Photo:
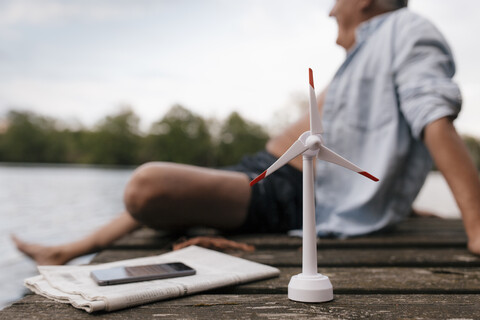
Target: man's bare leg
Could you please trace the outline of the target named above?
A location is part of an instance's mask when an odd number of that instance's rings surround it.
[[[134,173],[125,191],[125,204],[128,212],[141,223],[150,227],[158,229],[171,229],[186,228],[194,226],[203,226],[225,230],[234,229],[240,227],[246,219],[251,193],[248,176],[242,173],[169,163],[154,162],[139,167]]]
[[[140,224],[131,217],[127,212],[123,212],[122,214],[91,234],[84,238],[74,242],[55,246],[46,246],[33,243],[28,243],[21,240],[12,234],[12,239],[18,250],[30,257],[39,265],[61,265],[77,257],[87,254],[95,252],[107,246],[124,235],[138,228]]]
[[[242,224],[246,217],[250,195],[249,181],[246,175],[239,173],[182,165],[162,163],[150,163],[140,167],[135,172],[126,189],[125,196],[125,205],[133,211],[133,216],[127,211],[86,237],[77,241],[56,246],[45,246],[37,244],[24,242],[13,235],[12,239],[19,250],[41,265],[54,265],[63,264],[77,257],[100,250],[126,234],[138,228],[142,224],[132,217],[138,218],[143,224],[154,228],[167,230],[195,226],[204,226],[222,229],[230,229],[238,227]]]

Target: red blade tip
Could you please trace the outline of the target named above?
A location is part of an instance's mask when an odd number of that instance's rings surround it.
[[[380,180],[367,172],[363,171],[361,172],[357,172],[360,174],[376,182]]]
[[[310,67],[309,70],[309,82],[312,88],[314,88],[313,73],[312,69]]]
[[[265,171],[253,180],[250,183],[250,185],[251,187],[261,180],[265,178],[267,171]]]

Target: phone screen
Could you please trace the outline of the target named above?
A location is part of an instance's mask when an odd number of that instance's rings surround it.
[[[91,272],[91,277],[100,285],[106,285],[126,283],[150,280],[186,276],[195,274],[195,270],[184,264],[179,262],[175,262],[171,263],[137,266],[128,266],[111,268],[109,269],[95,270]]]

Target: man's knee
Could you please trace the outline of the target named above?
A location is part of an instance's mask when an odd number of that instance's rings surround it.
[[[169,173],[169,168],[168,164],[162,163],[147,163],[136,169],[126,187],[124,195],[124,200],[127,211],[137,220],[142,223],[150,224],[152,211],[158,211],[158,205],[167,200],[169,196],[169,191],[168,184],[163,182]],[[153,209],[157,206],[157,210]]]

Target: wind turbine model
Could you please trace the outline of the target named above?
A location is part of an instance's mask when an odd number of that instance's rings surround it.
[[[252,181],[249,186],[252,186],[277,170],[301,154],[303,155],[303,232],[302,273],[292,277],[288,286],[288,298],[295,301],[308,302],[324,302],[333,300],[333,289],[328,277],[321,274],[317,273],[316,223],[315,218],[314,187],[314,179],[313,160],[316,158],[339,165],[356,172],[374,181],[378,181],[378,179],[337,154],[323,145],[323,141],[321,135],[323,131],[320,114],[318,110],[314,86],[312,69],[309,69],[310,97],[310,130],[303,133],[282,156],[265,171]]]

